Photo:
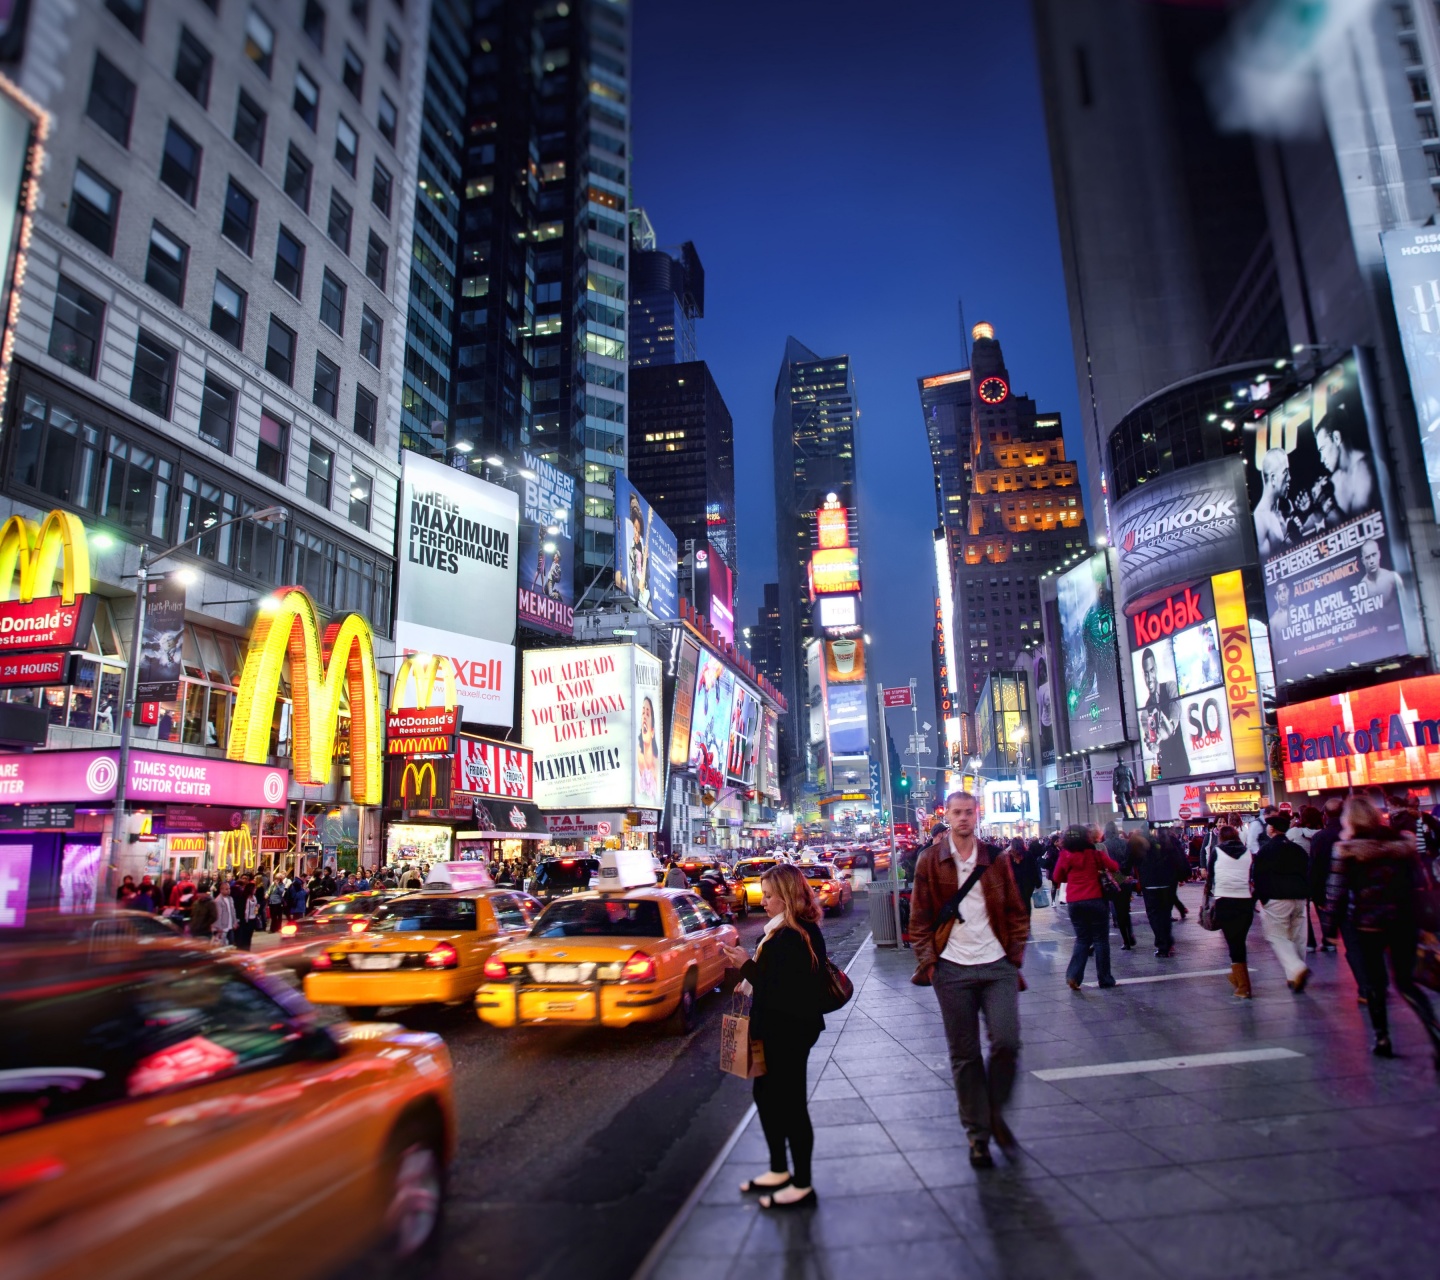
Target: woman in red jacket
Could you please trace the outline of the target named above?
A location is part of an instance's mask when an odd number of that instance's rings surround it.
[[[1078,991],[1082,983],[1089,954],[1094,952],[1099,987],[1108,988],[1116,985],[1110,966],[1109,932],[1110,914],[1100,881],[1102,868],[1115,876],[1120,868],[1104,851],[1096,848],[1085,828],[1072,825],[1061,839],[1061,853],[1052,877],[1054,884],[1067,884],[1066,902],[1075,932],[1075,943],[1067,970],[1067,983],[1072,990]]]

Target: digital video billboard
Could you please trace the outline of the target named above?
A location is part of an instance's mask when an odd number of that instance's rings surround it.
[[[747,789],[755,785],[756,765],[760,742],[761,702],[737,680],[734,698],[728,752],[727,776]]]
[[[699,644],[685,635],[680,641],[676,663],[669,751],[669,761],[672,768],[683,769],[688,765],[695,681],[700,652]]]
[[[615,475],[616,497],[616,555],[615,586],[661,620],[673,620],[677,615],[678,542],[675,535],[624,475]]]
[[[574,546],[576,479],[527,449],[521,455],[523,464],[520,519],[517,599],[519,620],[524,625],[567,636],[573,635],[574,589]]]
[[[869,749],[868,724],[868,702],[864,685],[844,684],[828,688],[825,693],[825,718],[830,758],[865,755]]]
[[[702,786],[717,788],[724,786],[736,682],[733,674],[718,657],[702,649],[699,657],[691,716],[690,746],[688,763]]]
[[[1093,555],[1057,578],[1057,597],[1063,658],[1064,712],[1071,750],[1090,751],[1122,743],[1125,736],[1117,642],[1115,601],[1108,556],[1103,552]]]

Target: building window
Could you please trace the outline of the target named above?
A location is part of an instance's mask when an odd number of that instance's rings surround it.
[[[400,37],[392,28],[387,25],[385,33],[384,50],[384,61],[387,68],[398,77],[401,73],[401,61],[402,47]]]
[[[306,0],[302,23],[302,29],[318,50],[323,50],[326,26],[326,12],[317,0]]]
[[[357,100],[361,99],[363,91],[364,64],[356,51],[347,43],[344,48],[342,68],[342,82],[346,88]]]
[[[130,397],[132,401],[163,418],[169,418],[174,383],[177,357],[176,350],[142,328],[138,336]]]
[[[383,91],[380,95],[377,116],[377,124],[382,135],[392,146],[396,143],[397,125],[397,111],[394,103]]]
[[[327,228],[328,237],[348,255],[350,249],[352,217],[352,209],[346,200],[336,192],[332,191]]]
[[[348,513],[350,522],[367,531],[370,526],[373,479],[363,472],[355,471],[349,475],[349,504]]]
[[[199,428],[199,436],[229,454],[232,441],[237,398],[236,390],[207,371],[204,380]]]
[[[86,114],[106,132],[123,146],[128,147],[135,97],[135,84],[101,54],[97,53],[93,69],[86,110]]]
[[[70,207],[68,224],[77,234],[108,255],[113,252],[113,243],[119,200],[119,191],[82,164],[77,164]]]
[[[271,314],[269,321],[265,362],[266,370],[287,385],[293,385],[296,334]]]
[[[288,147],[286,166],[284,177],[284,188],[286,195],[304,211],[308,213],[310,201],[312,166],[304,156],[297,152],[293,146]]]
[[[187,203],[193,206],[196,199],[202,152],[198,144],[174,125],[173,121],[167,124],[160,176],[161,181]]]
[[[59,280],[55,301],[55,308],[48,350],[51,356],[88,377],[94,377],[103,324],[104,305],[99,298],[62,276]]]
[[[183,301],[188,261],[188,246],[176,238],[158,222],[153,224],[148,248],[145,282],[177,306],[183,305]]]
[[[343,336],[347,289],[344,284],[327,269],[323,272],[320,311],[321,322],[338,334]]]
[[[278,230],[274,279],[284,288],[299,299],[302,292],[305,246],[282,224]]]
[[[247,295],[223,275],[217,272],[213,293],[210,326],[215,333],[237,348],[243,349],[243,337]]]
[[[383,333],[383,321],[366,306],[362,306],[359,349],[362,358],[378,368],[380,364]]]
[[[199,102],[202,107],[207,107],[213,66],[213,58],[209,50],[186,28],[182,25],[174,74],[177,82]]]
[[[313,78],[300,66],[295,76],[293,103],[294,110],[312,131],[317,128],[319,89]]]
[[[257,207],[257,201],[231,179],[228,183],[221,231],[223,235],[248,256],[252,253]]]
[[[248,12],[245,27],[244,52],[268,79],[271,73],[273,60],[274,34],[273,27],[253,8]]]
[[[285,481],[288,428],[268,413],[262,412],[259,427],[259,441],[257,457],[257,472],[281,483]]]
[[[258,164],[262,163],[267,116],[257,103],[242,89],[239,93],[233,135],[235,142]]]
[[[368,29],[368,18],[369,4],[368,0],[350,0],[350,14],[364,32]]]
[[[371,444],[375,444],[378,413],[378,401],[376,396],[365,388],[357,386],[355,393],[354,431],[357,436]]]
[[[322,354],[317,352],[315,364],[312,401],[320,408],[332,417],[338,417],[338,402],[340,375],[339,367]]]
[[[386,287],[386,282],[388,259],[388,247],[372,231],[368,238],[365,270],[367,277],[383,291]]]
[[[331,480],[333,468],[333,453],[319,444],[312,440],[309,446],[306,481],[306,494],[310,500],[326,508],[330,507],[331,497]]]
[[[358,147],[358,137],[352,125],[342,115],[337,117],[335,151],[335,158],[346,172],[353,178],[356,174]]]
[[[1410,72],[1407,77],[1410,85],[1413,100],[1417,102],[1428,103],[1431,99],[1427,76],[1422,72]]]
[[[393,184],[393,178],[389,171],[377,161],[373,167],[371,200],[374,206],[387,218],[391,216]]]
[[[143,36],[146,11],[146,0],[106,0],[106,7],[137,40],[143,40]]]

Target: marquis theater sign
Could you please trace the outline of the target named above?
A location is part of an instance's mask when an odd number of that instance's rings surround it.
[[[1428,676],[1384,684],[1278,709],[1277,716],[1286,786],[1291,791],[1323,790],[1365,786],[1399,785],[1440,779],[1440,676]]]
[[[39,672],[32,665],[10,661],[14,656],[44,650],[64,650],[88,645],[95,609],[91,586],[86,530],[80,520],[71,513],[57,510],[49,512],[38,525],[22,516],[11,516],[0,528],[0,663],[0,684],[28,684],[49,681],[57,667],[64,668],[57,653]],[[37,590],[50,591],[59,575],[60,594],[36,597]]]

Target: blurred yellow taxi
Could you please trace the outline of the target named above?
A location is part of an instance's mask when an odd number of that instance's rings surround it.
[[[365,932],[341,938],[314,956],[305,983],[305,995],[316,1004],[344,1006],[358,1016],[372,1016],[380,1007],[466,1003],[472,998],[484,977],[484,964],[495,948],[524,935],[534,916],[527,896],[497,888],[429,888],[390,900],[375,911]]]
[[[722,947],[735,945],[739,936],[698,895],[687,890],[641,887],[614,893],[589,893],[552,902],[539,917],[525,940],[500,947],[485,964],[485,982],[475,995],[479,1019],[498,1028],[537,1024],[622,1026],[667,1020],[678,1034],[691,1029],[697,999],[719,985],[727,968]]]
[[[743,860],[736,864],[733,874],[743,887],[748,907],[752,909],[760,909],[762,900],[762,893],[760,881],[763,874],[780,863],[778,858],[755,858]]]
[[[80,943],[72,937],[0,942],[0,1275],[10,1280],[171,1277],[325,1276],[383,1243],[394,1257],[416,1254],[436,1236],[454,1138],[450,1057],[439,1036],[379,1025],[321,1024],[310,1004],[256,961],[223,956],[183,939]],[[306,1222],[344,1223],[343,1230],[307,1230]]]
[[[800,863],[800,868],[811,888],[822,910],[827,914],[845,914],[853,905],[853,889],[849,880],[827,863]]]

